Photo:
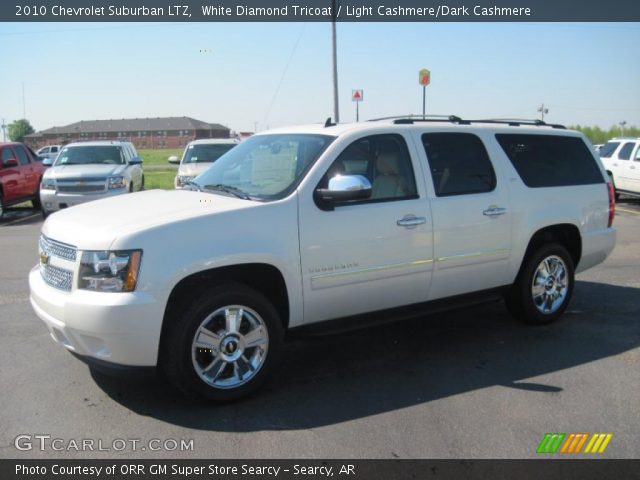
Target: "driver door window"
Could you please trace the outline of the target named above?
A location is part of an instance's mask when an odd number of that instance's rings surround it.
[[[368,179],[372,187],[372,196],[364,202],[392,201],[417,198],[417,193],[415,179],[410,157],[405,140],[402,136],[394,134],[386,134],[364,137],[354,142],[341,153],[328,170],[320,184],[319,188],[327,188],[329,179],[337,175],[361,175]]]

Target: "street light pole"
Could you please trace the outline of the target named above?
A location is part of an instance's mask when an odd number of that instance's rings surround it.
[[[339,124],[339,108],[338,85],[337,60],[337,36],[336,32],[337,10],[337,0],[332,0],[332,50],[333,94],[334,121]]]

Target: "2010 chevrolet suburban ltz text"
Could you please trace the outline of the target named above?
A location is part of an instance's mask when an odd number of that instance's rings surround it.
[[[426,312],[429,306],[505,297],[510,313],[528,323],[545,324],[556,320],[568,306],[574,286],[574,274],[601,263],[615,246],[613,191],[599,159],[582,134],[538,122],[469,121],[453,117],[437,120],[408,118],[342,125],[330,124],[282,129],[257,134],[231,150],[181,191],[154,190],[92,202],[55,213],[44,224],[40,241],[40,262],[29,274],[32,307],[49,329],[54,340],[93,365],[119,367],[160,367],[181,391],[223,401],[242,397],[261,385],[282,351],[285,332],[332,320],[344,326],[356,320],[360,324]]]

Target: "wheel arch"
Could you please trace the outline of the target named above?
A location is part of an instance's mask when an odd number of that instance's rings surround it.
[[[218,285],[230,282],[243,284],[260,292],[268,298],[276,309],[282,322],[282,326],[286,330],[289,324],[290,313],[289,296],[284,277],[281,271],[273,265],[264,263],[248,263],[214,268],[193,273],[183,278],[174,286],[168,298],[164,313],[160,338],[160,345],[162,345],[168,325],[177,320],[179,312],[186,307],[193,298],[208,289]]]
[[[541,228],[534,232],[530,239],[520,266],[520,271],[531,254],[537,250],[542,245],[555,242],[559,243],[565,247],[571,256],[576,269],[582,255],[582,239],[579,228],[575,224],[567,223],[559,223]]]

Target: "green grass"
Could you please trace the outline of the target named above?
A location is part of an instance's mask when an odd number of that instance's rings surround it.
[[[145,184],[145,189],[149,190],[154,189],[174,189],[174,180],[176,173],[176,169],[153,169],[153,170],[144,170]]]
[[[143,159],[143,165],[170,165],[168,162],[168,157],[174,155],[181,159],[184,148],[179,149],[139,149],[138,152],[139,156]]]

